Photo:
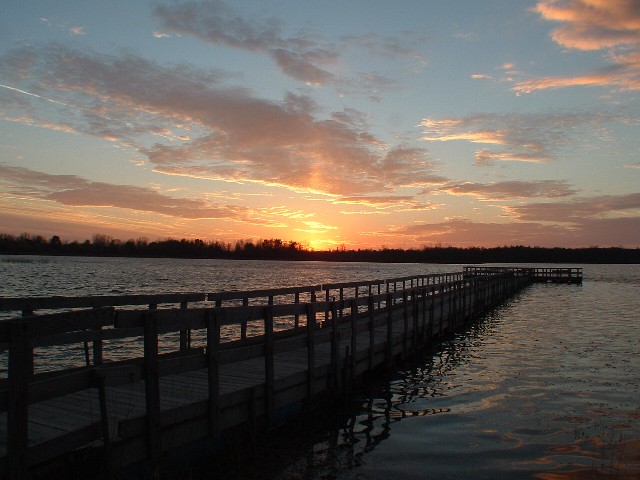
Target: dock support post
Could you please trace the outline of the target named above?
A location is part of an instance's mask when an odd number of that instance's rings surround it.
[[[241,339],[243,340],[247,338],[247,322],[248,321],[244,320],[241,323]],[[245,297],[245,298],[242,299],[242,305],[245,307],[249,305],[249,299]]]
[[[32,351],[29,330],[30,325],[28,321],[15,320],[11,323],[8,370],[8,409],[7,442],[8,470],[9,478],[18,479],[29,479],[28,466],[28,410],[29,384],[32,373]]]
[[[186,351],[190,349],[190,333],[191,333],[189,329],[180,330],[180,351]],[[181,302],[180,307],[182,309],[187,309],[189,303],[185,302]]]
[[[213,437],[217,434],[219,427],[219,356],[220,332],[219,317],[220,313],[212,309],[206,311],[207,347],[206,351],[207,355],[208,389],[208,405],[209,435]]]
[[[353,299],[351,302],[351,341],[350,374],[350,382],[352,385],[356,375],[357,359],[357,319],[358,307],[357,300]]]
[[[160,400],[159,376],[158,361],[158,328],[152,310],[145,312],[144,325],[144,358],[146,413],[146,438],[149,458],[155,463],[159,458],[161,450]]]
[[[385,362],[388,369],[391,367],[392,351],[393,329],[393,297],[392,293],[388,293],[386,299],[387,297],[387,329],[385,355]]]
[[[409,316],[408,307],[409,307],[408,292],[405,290],[403,290],[403,298],[402,296],[403,302],[403,355],[407,352],[408,339]]]
[[[332,301],[330,306],[331,314],[331,371],[330,376],[333,380],[327,388],[332,388],[339,393],[341,386],[341,377],[340,373],[341,367],[339,338],[338,325],[338,310],[336,302]]]
[[[372,370],[374,365],[374,357],[375,335],[375,304],[373,296],[370,295],[368,303],[369,325],[369,370]]]
[[[109,428],[109,419],[106,392],[105,377],[99,374],[96,379],[98,393],[102,433],[105,452],[105,458],[107,458],[111,440]],[[94,366],[99,366],[103,364],[103,341],[101,337],[93,341],[93,360]],[[102,335],[102,327],[98,330]]]
[[[308,391],[307,396],[310,401],[315,395],[315,332],[316,325],[315,296],[315,292],[311,292],[311,301],[307,308],[307,373],[308,377],[307,382]]]
[[[267,429],[271,427],[274,407],[274,356],[273,333],[273,305],[265,306],[264,315],[265,343],[265,424]]]
[[[414,359],[417,355],[419,337],[418,336],[419,312],[419,292],[418,288],[414,288],[411,292],[412,304],[411,302],[412,320],[413,325],[412,328],[412,348]]]

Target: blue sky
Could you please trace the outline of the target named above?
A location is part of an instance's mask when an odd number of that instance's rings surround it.
[[[3,1],[0,34],[0,232],[58,235],[67,240],[90,238],[98,233],[120,238],[197,238],[232,242],[243,239],[277,238],[299,241],[313,248],[351,248],[524,245],[541,246],[640,246],[640,138],[638,134],[640,78],[640,3],[628,0],[477,1],[175,2]]]

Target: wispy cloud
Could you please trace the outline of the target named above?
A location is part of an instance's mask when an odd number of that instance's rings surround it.
[[[359,195],[334,198],[331,202],[335,204],[340,204],[364,207],[372,209],[367,212],[359,211],[355,212],[351,211],[342,211],[343,214],[383,213],[417,211],[433,210],[434,206],[428,203],[424,203],[417,200],[412,196],[368,196]]]
[[[192,36],[213,44],[264,54],[271,58],[283,74],[299,81],[314,85],[334,85],[341,89],[368,91],[375,95],[384,90],[397,88],[397,82],[384,76],[369,73],[357,74],[351,79],[341,74],[345,60],[341,52],[354,47],[363,49],[372,54],[391,59],[405,58],[411,61],[413,70],[419,70],[424,67],[425,62],[417,51],[405,46],[396,39],[375,34],[356,36],[346,36],[336,41],[329,41],[316,34],[285,34],[286,24],[278,18],[251,18],[241,14],[234,8],[220,1],[188,2],[167,5],[160,5],[155,8],[155,15],[162,20],[164,30]]]
[[[185,219],[216,219],[240,221],[262,224],[270,223],[269,215],[259,215],[248,208],[225,204],[212,204],[203,200],[169,196],[153,189],[128,185],[117,185],[100,182],[95,182],[73,175],[55,175],[34,171],[26,168],[0,165],[0,184],[5,192],[11,195],[56,202],[64,206],[78,207],[118,208],[141,212],[147,212]]]
[[[0,80],[18,90],[56,99],[58,111],[41,109],[34,96],[23,118],[34,118],[39,114],[64,128],[120,142],[138,149],[158,171],[168,174],[279,185],[294,190],[336,195],[392,192],[398,188],[443,182],[425,149],[386,145],[367,129],[366,124],[351,110],[324,118],[318,116],[318,107],[309,97],[289,94],[280,102],[268,101],[257,97],[245,89],[225,86],[226,74],[222,72],[205,72],[187,66],[165,67],[133,55],[113,56],[82,52],[58,45],[48,47],[17,49],[4,57],[0,67]],[[248,35],[244,41],[251,44],[269,33]],[[10,106],[0,106],[2,118],[11,117]]]
[[[504,207],[506,211],[519,220],[528,221],[579,222],[586,218],[595,219],[601,219],[607,216],[615,215],[620,216],[624,211],[633,214],[640,214],[640,192],[618,196],[612,195],[578,199],[562,202],[552,202],[534,203],[518,206],[512,206]]]
[[[70,33],[74,35],[86,35],[85,27],[81,26],[72,26],[69,30]]]
[[[544,0],[539,2],[533,10],[545,20],[562,23],[552,33],[553,41],[566,48],[587,51],[604,50],[609,64],[604,67],[577,75],[561,77],[548,76],[518,82],[513,89],[518,93],[529,93],[540,90],[573,86],[588,86],[611,87],[621,90],[640,90],[640,4],[635,0]]]
[[[521,199],[541,197],[546,198],[553,198],[573,196],[577,192],[566,181],[554,180],[542,180],[540,181],[505,181],[486,184],[471,182],[465,182],[448,185],[441,188],[438,190],[454,195],[464,195],[473,196],[485,200],[501,201],[504,200]]]
[[[424,132],[423,140],[433,142],[464,141],[488,146],[475,151],[475,164],[480,166],[491,165],[496,161],[545,163],[555,158],[559,150],[575,141],[578,130],[582,128],[596,129],[607,121],[625,121],[626,117],[617,115],[579,113],[575,114],[484,114],[458,118],[438,119],[426,118],[421,122]]]

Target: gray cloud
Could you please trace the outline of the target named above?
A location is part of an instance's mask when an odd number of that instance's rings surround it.
[[[475,152],[475,164],[480,166],[491,165],[498,161],[544,163],[553,160],[560,149],[574,143],[579,129],[588,128],[595,131],[608,121],[627,121],[628,117],[621,114],[594,114],[586,113],[556,114],[485,114],[456,118],[441,119],[425,118],[420,125],[424,127],[423,140],[431,142],[462,141],[484,145]]]
[[[596,219],[612,213],[618,213],[630,210],[640,210],[640,193],[629,194],[616,196],[612,195],[578,199],[562,202],[534,203],[518,206],[510,206],[504,208],[519,220],[530,221],[579,222],[583,219]]]
[[[423,66],[424,62],[418,52],[401,44],[398,40],[373,34],[358,37],[346,36],[340,39],[340,44],[307,34],[285,35],[285,23],[276,18],[262,19],[244,16],[231,6],[219,1],[187,2],[169,5],[158,5],[153,12],[163,23],[162,28],[174,32],[192,36],[213,44],[260,53],[269,56],[285,75],[303,82],[316,85],[334,85],[341,90],[369,92],[377,96],[381,90],[398,88],[398,83],[384,76],[369,73],[359,74],[350,79],[332,72],[344,59],[340,53],[352,47],[365,49],[370,53],[389,59],[407,58],[415,65]],[[413,65],[413,70],[419,69]]]
[[[8,54],[29,59],[20,66],[21,87],[58,100],[53,111],[43,108],[40,99],[28,97],[34,110],[62,128],[121,142],[138,148],[159,171],[174,174],[279,185],[296,190],[313,191],[336,195],[391,191],[402,186],[441,182],[424,149],[385,146],[368,131],[360,118],[351,111],[325,119],[316,118],[316,106],[309,97],[289,95],[279,103],[256,98],[246,89],[225,86],[220,75],[183,66],[164,67],[133,55],[113,56],[86,53],[60,46],[54,45],[37,49],[26,48]],[[17,74],[16,69],[5,63],[0,70],[0,76]],[[5,119],[11,114],[0,106]],[[149,137],[163,141],[149,142]]]
[[[554,180],[543,180],[539,181],[505,181],[486,184],[471,182],[465,182],[446,185],[438,190],[455,195],[465,195],[474,196],[484,200],[506,200],[518,198],[531,198],[535,197],[554,198],[571,196],[577,193],[566,181]]]

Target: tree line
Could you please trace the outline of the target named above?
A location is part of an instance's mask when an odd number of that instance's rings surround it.
[[[640,249],[628,249],[616,247],[560,248],[533,247],[520,245],[495,247],[465,247],[437,246],[412,249],[383,248],[379,249],[349,249],[343,246],[333,249],[320,251],[312,250],[304,243],[279,239],[239,240],[235,242],[207,241],[199,239],[170,239],[151,241],[145,238],[131,239],[124,241],[106,235],[98,234],[82,242],[74,241],[63,241],[57,234],[49,238],[25,233],[20,235],[0,234],[0,254],[7,254],[149,257],[284,260],[338,261],[347,262],[442,263],[640,263]]]

